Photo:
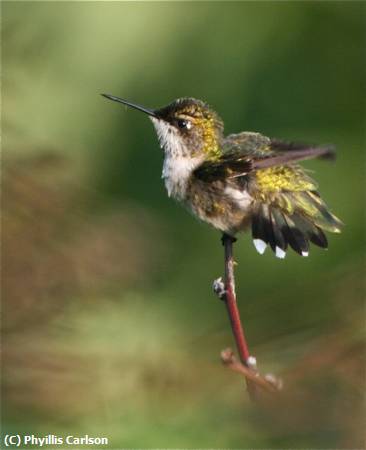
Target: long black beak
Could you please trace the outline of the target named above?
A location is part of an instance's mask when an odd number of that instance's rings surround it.
[[[158,116],[155,112],[154,110],[149,109],[137,104],[132,103],[118,97],[107,94],[100,94],[110,100],[118,102],[143,112],[153,117],[158,118]]]

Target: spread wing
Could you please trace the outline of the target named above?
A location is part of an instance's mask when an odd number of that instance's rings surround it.
[[[196,169],[195,176],[205,181],[212,181],[220,179],[242,177],[253,171],[276,166],[293,163],[304,160],[314,158],[333,159],[335,155],[334,147],[330,146],[318,147],[307,144],[286,142],[275,139],[271,139],[258,133],[246,132],[229,135],[223,142],[222,154],[216,159],[206,161]]]
[[[270,139],[258,133],[252,133],[247,132],[234,135],[227,136],[222,144],[222,151],[220,155],[213,160],[206,161],[195,170],[195,176],[204,181],[210,181],[221,180],[243,176],[247,174],[253,170],[253,164],[255,156],[263,158],[273,153],[270,149]]]
[[[323,230],[334,232],[339,232],[342,224],[328,209],[318,193],[316,183],[295,163],[302,160],[319,157],[324,158],[332,158],[335,150],[331,147],[320,147],[290,143],[270,139],[258,133],[241,133],[236,135],[230,135],[225,140],[223,153],[217,160],[204,162],[195,172],[195,176],[205,181],[224,180],[236,180],[238,186],[245,186],[249,193],[253,198],[252,225],[252,234],[255,246],[262,254],[269,244],[278,257],[283,258],[289,244],[298,253],[303,256],[307,256],[309,251],[309,241],[323,248],[327,248],[327,240]]]

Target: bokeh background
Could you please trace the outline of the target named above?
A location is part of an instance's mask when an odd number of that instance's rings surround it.
[[[109,448],[364,448],[364,334],[365,42],[364,38],[365,2],[205,2],[201,3],[87,2],[2,2],[2,143],[3,147],[2,308],[3,357],[2,364],[2,432],[109,437]],[[221,113],[228,133],[249,130],[284,139],[336,144],[339,154],[335,164],[312,160],[305,164],[319,182],[323,196],[345,225],[344,234],[329,236],[330,250],[313,249],[307,260],[291,254],[282,262],[270,253],[259,257],[247,235],[236,244],[238,299],[250,346],[262,372],[271,372],[284,377],[284,392],[255,406],[247,398],[243,378],[220,365],[219,351],[233,343],[224,305],[211,293],[211,282],[223,272],[223,252],[218,233],[199,223],[167,197],[161,178],[162,155],[151,124],[146,117],[100,97],[105,91],[155,108],[180,96],[193,96],[207,101]]]

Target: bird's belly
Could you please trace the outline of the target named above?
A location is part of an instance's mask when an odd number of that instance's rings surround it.
[[[252,207],[253,199],[246,190],[241,190],[226,186],[224,183],[218,183],[214,185],[207,186],[207,183],[198,183],[188,188],[185,202],[188,208],[200,219],[210,224],[215,228],[228,234],[233,235],[240,231],[244,230],[250,220],[250,214]]]

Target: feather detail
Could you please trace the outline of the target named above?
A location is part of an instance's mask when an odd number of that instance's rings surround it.
[[[261,208],[257,208],[259,209],[253,213],[252,222],[252,234],[253,242],[259,254],[263,254],[266,249],[268,243],[268,239],[266,233],[266,227],[265,220],[261,212]]]
[[[283,216],[287,225],[284,229],[284,233],[287,240],[292,249],[296,252],[302,256],[308,256],[309,252],[309,243],[306,237],[303,232],[297,228],[295,224],[290,217]]]
[[[285,225],[285,221],[282,218],[282,214],[278,212],[275,208],[271,208],[271,222],[275,248],[274,249],[275,255],[279,258],[283,258],[286,256],[286,252],[288,244],[283,234],[283,229]]]
[[[309,240],[314,244],[322,248],[328,248],[328,244],[327,239],[323,231],[308,219],[299,215],[300,214],[295,214],[293,217],[294,222],[297,228],[298,228],[304,233],[305,233]]]
[[[327,206],[316,191],[304,191],[302,192],[293,192],[289,194],[292,198],[297,210],[298,210],[317,226],[320,228],[330,232],[339,233],[343,225],[341,221],[328,210]]]

